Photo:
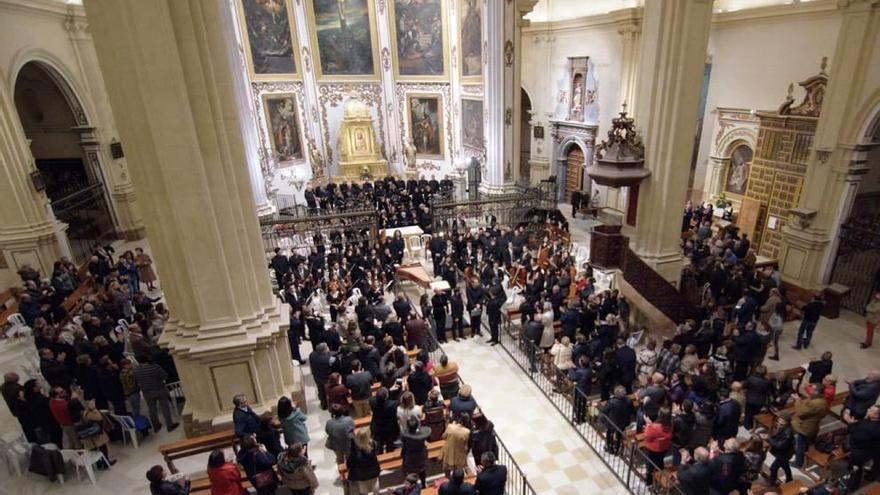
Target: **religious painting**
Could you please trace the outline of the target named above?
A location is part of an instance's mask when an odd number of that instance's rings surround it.
[[[482,75],[482,48],[483,44],[482,35],[482,0],[459,0],[460,24],[460,33],[459,51],[461,55],[461,74],[463,78],[479,79]]]
[[[374,27],[373,0],[308,0],[307,4],[309,16],[313,27],[313,44],[318,50],[316,67],[319,77],[343,79],[375,79],[377,62],[377,44]]]
[[[282,94],[267,94],[263,96],[263,100],[271,147],[277,162],[281,163],[303,158],[303,153],[297,114],[297,108],[294,94],[286,93]]]
[[[744,195],[748,186],[749,169],[752,161],[753,153],[752,149],[745,145],[740,145],[733,150],[728,167],[725,190],[728,193],[739,195]]]
[[[483,101],[479,99],[463,98],[461,107],[462,123],[462,141],[464,146],[477,150],[482,151],[484,147],[483,114]]]
[[[242,27],[245,32],[242,36],[252,78],[258,80],[288,79],[297,73],[295,36],[292,27],[294,25],[291,12],[286,0],[239,0],[239,13]]]
[[[390,4],[392,11],[390,18],[393,23],[392,43],[396,54],[395,65],[397,79],[410,79],[427,80],[447,78],[446,65],[446,45],[444,33],[446,32],[446,16],[442,0],[393,0]]]
[[[416,149],[416,156],[428,158],[443,158],[444,154],[443,145],[443,124],[441,96],[437,94],[411,95],[408,98],[409,126],[411,138]]]

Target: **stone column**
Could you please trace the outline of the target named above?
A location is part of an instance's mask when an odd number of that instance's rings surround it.
[[[712,2],[708,0],[647,0],[644,10],[643,28],[636,108],[636,125],[640,128],[646,148],[645,163],[653,174],[640,185],[636,222],[631,245],[637,254],[669,281],[678,281],[682,256],[679,248],[681,216],[688,184],[690,162],[712,12]]]
[[[624,103],[630,116],[634,116],[638,78],[639,57],[642,27],[642,8],[629,8],[613,12],[616,22],[618,32],[621,36],[621,44],[622,42],[620,85],[618,89],[618,96],[617,100],[618,108],[623,108]],[[628,188],[609,188],[606,200],[606,205],[625,213],[627,205],[628,193]]]
[[[524,179],[528,184],[530,177],[522,177],[522,166],[520,162],[521,132],[522,121],[520,114],[522,107],[522,84],[521,80],[522,70],[522,29],[531,23],[523,18],[532,11],[537,3],[537,0],[517,0],[515,5],[512,34],[505,39],[505,64],[507,64],[507,57],[511,57],[508,68],[512,82],[509,97],[512,97],[512,108],[510,125],[512,138],[509,159],[512,163],[511,179],[516,182]],[[513,52],[509,54],[506,53],[509,47]]]
[[[95,176],[105,185],[110,212],[119,235],[128,240],[135,240],[144,238],[144,224],[132,183],[125,158],[113,158],[109,147],[118,135],[112,110],[106,96],[107,94],[84,11],[81,6],[68,5],[68,14],[63,23],[75,55],[86,91],[94,108],[88,127],[78,129],[81,134],[81,143],[88,166],[94,168]]]
[[[838,4],[842,19],[825,94],[798,207],[782,231],[784,238],[780,253],[780,266],[785,280],[806,289],[816,289],[828,281],[833,263],[832,255],[836,246],[835,239],[838,227],[848,213],[858,181],[857,176],[866,172],[865,165],[867,149],[861,146],[858,126],[865,124],[852,116],[862,115],[864,101],[860,98],[872,89],[866,85],[870,73],[865,68],[880,35],[880,0],[840,0]]]
[[[33,159],[10,92],[4,84],[0,84],[0,174],[0,249],[8,268],[0,270],[4,288],[11,285],[20,285],[20,279],[16,273],[24,264],[40,271],[43,277],[51,276],[53,263],[63,254],[56,239],[57,228],[55,220],[48,215],[48,200],[44,194],[35,190],[30,177],[31,172],[36,170]]]
[[[725,158],[714,156],[709,156],[710,166],[710,171],[709,198],[717,197],[721,192],[723,188],[724,172],[729,164],[730,158]]]
[[[143,200],[147,230],[172,317],[160,343],[170,349],[178,368],[187,398],[184,416],[187,435],[201,434],[231,422],[232,395],[244,392],[260,411],[272,407],[279,397],[296,388],[287,339],[280,320],[280,307],[272,296],[248,172],[246,167],[241,118],[236,92],[242,89],[230,78],[241,70],[231,33],[234,28],[228,4],[212,0],[87,0],[86,6],[99,59],[122,137],[128,144],[128,155],[135,186]]]

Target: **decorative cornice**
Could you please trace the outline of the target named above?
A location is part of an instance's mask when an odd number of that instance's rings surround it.
[[[712,17],[712,28],[725,27],[738,23],[783,18],[838,15],[838,0],[815,0],[814,1],[759,7],[728,12],[715,12]],[[523,34],[534,34],[550,32],[562,32],[585,29],[619,26],[623,23],[628,22],[640,25],[643,13],[643,7],[634,7],[591,16],[587,16],[557,21],[532,22],[531,25],[522,29]],[[880,3],[880,0],[839,0],[846,3]]]
[[[813,1],[767,6],[740,10],[729,12],[716,12],[712,18],[712,28],[723,27],[742,22],[750,22],[762,20],[772,20],[784,17],[788,18],[795,17],[807,17],[829,15],[837,15],[836,0],[815,0]]]
[[[82,5],[74,4],[67,4],[58,0],[0,0],[0,10],[7,8],[29,13],[51,16],[65,16],[71,13],[79,17],[85,18],[85,10]]]

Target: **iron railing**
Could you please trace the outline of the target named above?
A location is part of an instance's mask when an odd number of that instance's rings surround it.
[[[513,330],[508,321],[500,331],[500,345],[557,410],[567,422],[627,489],[634,495],[645,495],[649,492],[667,495],[682,495],[680,487],[666,472],[651,461],[639,446],[634,431],[622,431],[598,409],[597,395],[586,396],[569,381],[566,373],[556,368],[540,348],[533,343],[521,338]],[[657,472],[653,489],[647,483],[650,471]],[[618,444],[618,448],[610,448],[609,441]]]

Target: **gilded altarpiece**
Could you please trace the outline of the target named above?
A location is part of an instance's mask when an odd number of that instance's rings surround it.
[[[782,239],[782,228],[789,220],[789,210],[797,207],[807,170],[807,165],[828,79],[824,71],[798,84],[806,90],[806,95],[800,105],[793,107],[792,86],[785,102],[776,112],[758,112],[759,126],[757,148],[750,171],[746,196],[762,202],[755,232],[754,245],[758,246],[757,254],[773,259],[778,259]]]

